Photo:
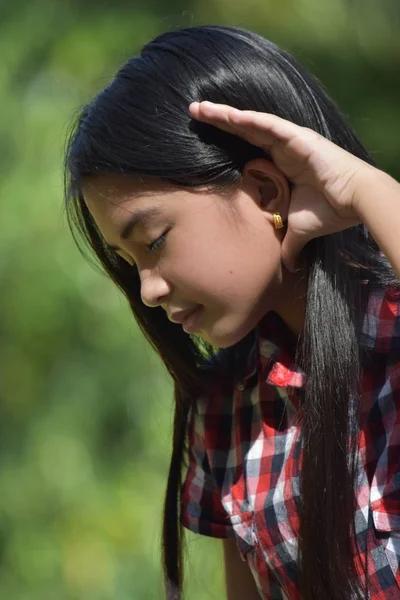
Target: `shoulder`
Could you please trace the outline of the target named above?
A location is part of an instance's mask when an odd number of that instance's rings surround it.
[[[375,351],[386,354],[392,352],[400,351],[400,284],[399,287],[392,286],[371,288],[364,317],[362,327],[360,338],[360,345]]]

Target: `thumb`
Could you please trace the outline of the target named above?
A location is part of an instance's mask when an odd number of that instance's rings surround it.
[[[298,265],[300,253],[308,241],[304,239],[295,234],[289,229],[288,229],[284,238],[282,242],[281,253],[282,262],[287,270],[292,273],[299,269]]]

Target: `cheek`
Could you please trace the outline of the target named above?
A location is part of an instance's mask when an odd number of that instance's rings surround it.
[[[231,275],[234,285],[234,290],[235,294],[244,301],[257,302],[258,298],[262,295],[279,279],[281,272],[281,257],[280,244],[276,242],[270,245],[263,243],[263,244],[250,242],[242,248],[242,252],[236,256],[236,260],[231,270]]]
[[[180,240],[179,248],[174,249],[170,264],[171,269],[175,283],[181,288],[192,289],[218,300],[218,304],[226,304],[227,302],[246,301],[250,298],[256,300],[256,296],[263,293],[270,283],[275,280],[280,270],[281,260],[280,242],[273,233],[269,236],[265,235],[232,235],[223,237],[209,232],[203,235]]]
[[[226,294],[232,274],[236,273],[237,257],[230,251],[228,246],[209,231],[202,232],[201,234],[197,231],[195,235],[180,236],[175,239],[171,238],[166,257],[163,273],[176,287],[189,297],[194,297],[200,302],[206,303],[211,296],[217,296],[222,294],[224,289]]]

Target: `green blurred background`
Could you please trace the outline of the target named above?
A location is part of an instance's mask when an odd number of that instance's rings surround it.
[[[0,301],[0,600],[104,600],[159,599],[163,598],[159,560],[161,515],[170,448],[172,407],[171,384],[157,356],[141,338],[124,300],[108,280],[82,259],[71,238],[62,211],[62,159],[67,127],[78,109],[108,82],[117,68],[160,31],[208,23],[228,24],[255,30],[283,46],[317,76],[342,109],[380,166],[399,179],[400,11],[398,0],[178,0],[56,2],[51,0],[2,2],[0,6],[0,168],[1,172]],[[188,600],[220,599],[224,598],[221,543],[189,534],[186,591]]]

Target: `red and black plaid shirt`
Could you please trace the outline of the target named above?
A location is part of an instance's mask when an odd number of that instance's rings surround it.
[[[181,521],[184,526],[197,533],[219,538],[235,538],[243,560],[248,561],[261,597],[270,600],[299,600],[297,555],[299,486],[299,463],[301,455],[301,433],[294,420],[300,401],[299,393],[306,377],[293,362],[294,350],[292,335],[277,313],[269,312],[260,324],[257,343],[250,354],[249,367],[231,396],[216,393],[196,401],[189,423],[189,468],[182,487]],[[363,369],[360,427],[359,456],[362,469],[358,480],[356,521],[357,537],[368,537],[368,557],[371,600],[400,599],[400,293],[388,288],[371,293],[363,325],[361,344],[369,349],[371,358]]]

